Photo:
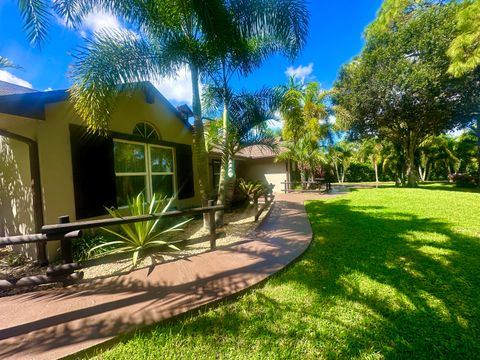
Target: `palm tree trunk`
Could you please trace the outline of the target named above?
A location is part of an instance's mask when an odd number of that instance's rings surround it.
[[[226,185],[227,181],[229,160],[228,143],[228,109],[227,100],[225,96],[224,97],[223,122],[222,128],[223,134],[223,145],[222,154],[220,175],[218,191],[218,195],[217,204],[225,206],[226,192]],[[220,227],[223,226],[223,221],[224,211],[218,211],[215,215],[215,219],[216,225]]]
[[[418,168],[420,178],[423,183],[425,180],[425,172],[422,171],[422,167],[420,164]]]
[[[208,206],[209,194],[208,167],[208,157],[205,144],[204,130],[202,118],[202,112],[199,87],[199,72],[197,66],[194,64],[190,64],[192,83],[192,111],[194,115],[194,132],[193,147],[196,167],[200,191],[200,194],[202,206]],[[204,214],[204,227],[209,227],[208,214]]]
[[[378,165],[377,161],[374,161],[374,165],[375,177],[377,185],[379,183],[378,170]]]
[[[341,180],[339,174],[338,165],[336,161],[334,161],[334,166],[338,182],[341,183]]]

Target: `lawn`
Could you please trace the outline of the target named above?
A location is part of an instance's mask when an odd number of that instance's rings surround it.
[[[372,359],[393,358],[478,358],[480,351],[480,193],[457,192],[432,186],[420,189],[383,188],[357,190],[347,195],[326,201],[308,202],[307,208],[315,234],[313,244],[302,258],[258,288],[251,291],[235,301],[227,301],[211,310],[204,310],[141,332],[98,355],[104,359],[191,358],[200,359],[224,358],[247,359],[297,359],[346,358]]]

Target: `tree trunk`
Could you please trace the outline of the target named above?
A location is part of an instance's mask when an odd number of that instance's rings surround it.
[[[338,182],[341,183],[341,180],[339,175],[338,166],[336,161],[334,161],[334,166]]]
[[[408,150],[407,148],[406,165],[407,187],[416,187],[417,185],[417,179],[415,173],[415,160],[414,156],[415,152],[415,147],[414,140],[413,142],[411,135],[410,137],[407,144]]]
[[[378,170],[378,165],[377,161],[374,161],[374,165],[375,177],[377,185],[379,183]]]
[[[208,157],[205,144],[204,130],[202,118],[202,113],[199,86],[199,70],[195,64],[190,64],[191,75],[192,79],[192,111],[194,115],[194,132],[193,147],[196,167],[199,185],[200,194],[202,206],[208,206],[209,194],[208,169]],[[204,214],[204,227],[209,228],[208,214]]]
[[[218,195],[217,204],[226,206],[225,197],[226,199],[226,186],[228,174],[229,157],[228,146],[228,108],[226,96],[224,96],[223,121],[222,128],[223,134],[223,138],[222,142],[223,144],[220,175],[218,191]],[[215,215],[216,226],[223,226],[224,211],[218,211]]]
[[[425,172],[422,171],[422,168],[420,164],[418,168],[420,178],[423,183],[425,180]]]
[[[306,180],[306,174],[305,170],[302,165],[302,168],[300,170],[301,186],[304,191],[305,189],[305,184],[304,184]]]

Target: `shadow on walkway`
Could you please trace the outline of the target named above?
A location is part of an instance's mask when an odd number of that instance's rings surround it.
[[[287,197],[276,202],[271,212],[262,224],[242,243],[180,260],[158,265],[151,269],[140,269],[129,274],[106,278],[61,289],[34,292],[2,298],[0,305],[0,358],[59,358],[98,344],[126,332],[170,318],[174,316],[238,293],[260,282],[277,272],[304,252],[310,244],[312,237],[311,228],[301,200],[292,200]]]

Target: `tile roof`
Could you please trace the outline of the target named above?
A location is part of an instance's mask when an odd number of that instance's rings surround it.
[[[241,159],[254,159],[273,158],[286,151],[287,149],[280,143],[278,143],[276,149],[272,149],[268,147],[259,145],[255,145],[242,149],[236,154],[236,158]],[[218,146],[213,146],[210,152],[213,155],[220,155],[221,151]]]
[[[23,94],[27,93],[38,92],[38,91],[33,89],[21,86],[7,82],[0,80],[0,96],[6,95],[19,94]]]

